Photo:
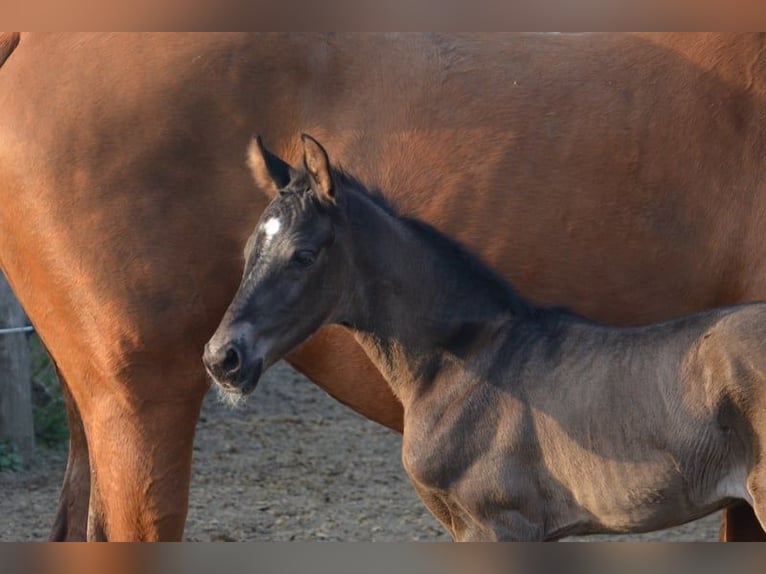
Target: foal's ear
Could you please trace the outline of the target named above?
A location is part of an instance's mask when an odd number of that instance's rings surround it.
[[[287,186],[290,181],[291,166],[265,148],[262,143],[260,136],[256,135],[252,140],[248,148],[247,156],[250,169],[256,184],[259,188],[266,192],[270,198],[276,196],[279,190]]]
[[[312,185],[320,200],[334,204],[336,203],[335,191],[332,177],[330,169],[330,162],[327,154],[323,147],[313,138],[306,134],[302,134],[302,138],[304,149],[304,165],[312,180]]]

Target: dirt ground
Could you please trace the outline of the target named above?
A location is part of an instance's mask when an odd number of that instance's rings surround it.
[[[276,541],[305,540],[378,541],[449,540],[447,536],[418,500],[402,470],[399,456],[400,436],[360,417],[332,399],[283,363],[269,371],[246,406],[233,410],[217,401],[213,393],[207,399],[197,433],[186,539],[194,541]],[[65,461],[64,454],[49,453],[42,455],[35,468],[21,473],[0,473],[0,541],[46,540],[52,520]],[[672,530],[632,537],[591,537],[586,540],[716,540],[718,519],[716,515]]]

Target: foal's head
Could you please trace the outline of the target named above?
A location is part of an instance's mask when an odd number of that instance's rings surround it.
[[[337,176],[333,175],[327,154],[316,139],[303,135],[303,167],[295,170],[262,147],[259,137],[253,141],[249,150],[249,163],[256,182],[273,196],[246,245],[244,274],[237,292],[216,332],[206,346],[203,360],[210,375],[226,391],[238,396],[254,390],[262,372],[306,339],[323,324],[331,319],[345,290],[350,264],[342,239],[345,229]]]

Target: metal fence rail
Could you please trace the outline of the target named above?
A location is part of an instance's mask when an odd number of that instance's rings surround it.
[[[26,326],[24,327],[0,328],[0,335],[12,334],[19,333],[34,332],[34,326]]]

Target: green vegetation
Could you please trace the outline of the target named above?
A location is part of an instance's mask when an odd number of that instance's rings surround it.
[[[9,471],[15,472],[21,469],[21,459],[17,451],[16,447],[7,440],[0,440],[0,472]]]
[[[36,334],[30,337],[30,356],[33,388],[32,393],[34,426],[37,445],[55,449],[64,448],[68,440],[68,426],[64,399],[55,369],[43,345]],[[0,469],[3,467],[0,461]]]
[[[65,449],[68,442],[68,425],[64,398],[55,369],[44,346],[35,333],[29,339],[31,370],[33,421],[36,445],[38,449],[43,448],[56,451]],[[0,440],[0,472],[15,472],[21,470],[23,466],[21,457],[15,445],[7,440]]]

